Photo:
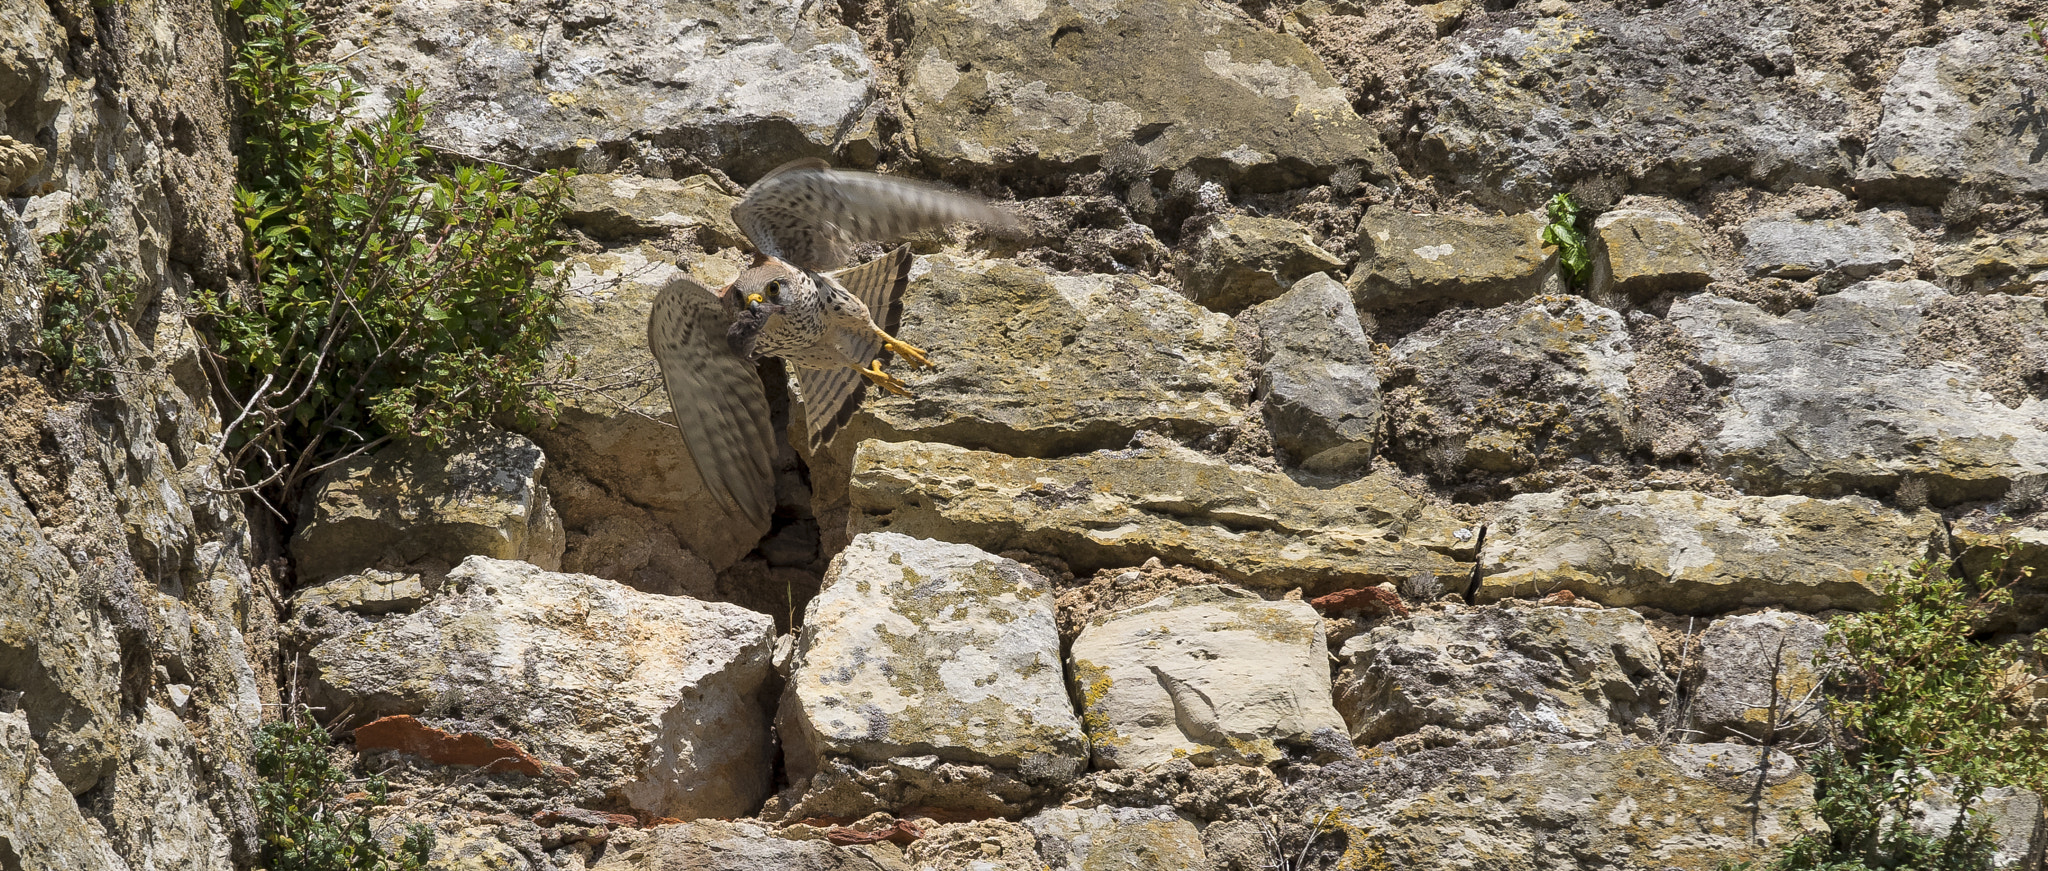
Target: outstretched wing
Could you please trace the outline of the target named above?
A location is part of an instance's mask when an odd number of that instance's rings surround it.
[[[648,325],[648,345],[659,366],[683,441],[702,479],[721,509],[730,517],[743,518],[765,534],[773,506],[773,436],[769,406],[755,366],[731,352],[725,335],[732,318],[720,297],[690,276],[680,275],[662,288],[651,310]]]
[[[1014,226],[1014,216],[976,197],[934,185],[861,172],[833,170],[823,160],[812,158],[786,163],[757,182],[732,212],[735,222],[759,252],[810,271],[825,272],[844,266],[853,246],[866,241],[892,241],[919,230],[965,221],[1000,227]]]
[[[810,450],[814,455],[825,447],[858,408],[866,393],[866,379],[854,370],[844,368],[824,370],[798,368],[796,372],[804,412]],[[899,247],[878,259],[832,276],[866,305],[874,322],[893,335],[900,325],[903,293],[914,257],[907,246]],[[849,341],[856,359],[871,360],[888,356],[879,339],[871,335]]]

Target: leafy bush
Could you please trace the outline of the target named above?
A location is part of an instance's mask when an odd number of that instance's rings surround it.
[[[302,709],[290,717],[261,727],[255,739],[256,797],[265,854],[264,862],[269,871],[416,871],[426,865],[435,841],[431,830],[422,825],[411,825],[393,855],[377,840],[367,817],[355,810],[341,789],[347,781],[346,772],[333,762],[328,733]],[[388,785],[381,776],[371,776],[362,789],[371,805],[381,805],[388,801]]]
[[[1811,766],[1818,783],[1817,811],[1832,831],[1798,840],[1771,865],[1777,869],[1989,869],[1995,844],[1985,822],[1960,813],[1952,831],[1937,835],[1918,835],[1911,828],[1910,806],[1944,777],[1961,807],[1969,808],[1992,786],[2020,786],[2048,796],[2048,734],[2015,718],[2017,692],[2007,679],[2021,656],[2017,646],[1980,644],[1970,638],[1988,610],[2012,606],[2012,579],[1995,569],[1971,580],[1953,573],[1949,562],[1930,561],[1889,577],[1880,610],[1839,619],[1829,628],[1832,648],[1830,718],[1836,730],[1835,747],[1817,755]]]
[[[48,365],[45,374],[51,386],[64,393],[79,394],[111,390],[111,348],[104,328],[135,304],[133,272],[101,264],[109,242],[106,209],[94,200],[79,203],[61,229],[40,241],[43,264],[42,307],[37,349]]]
[[[441,440],[468,424],[501,412],[527,413],[552,405],[553,396],[536,385],[559,309],[562,284],[548,259],[562,243],[551,237],[564,208],[560,183],[525,190],[500,167],[439,169],[437,153],[422,138],[425,116],[419,89],[407,89],[381,118],[359,117],[364,91],[332,64],[308,61],[326,45],[297,0],[238,0],[248,37],[229,76],[248,103],[236,209],[247,232],[256,283],[243,293],[204,295],[200,311],[218,346],[213,374],[234,403],[225,447],[248,486],[288,508],[307,477],[396,436]]]
[[[1558,248],[1559,262],[1573,286],[1584,286],[1590,269],[1590,257],[1586,238],[1579,228],[1579,213],[1577,205],[1569,193],[1557,193],[1545,205],[1548,222],[1542,231],[1541,244]]]

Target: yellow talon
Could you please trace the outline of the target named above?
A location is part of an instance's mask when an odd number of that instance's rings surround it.
[[[922,368],[933,368],[934,366],[924,351],[903,342],[877,327],[875,332],[881,339],[885,349],[894,353],[908,362]]]
[[[898,396],[909,397],[913,395],[902,381],[885,372],[881,368],[881,361],[878,359],[871,362],[868,368],[857,370],[871,382]]]

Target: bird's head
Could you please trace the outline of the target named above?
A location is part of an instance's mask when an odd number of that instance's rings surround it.
[[[764,258],[737,277],[726,293],[726,297],[737,310],[737,315],[727,334],[728,343],[735,353],[748,360],[756,359],[754,350],[759,338],[771,319],[783,312],[783,294],[791,281],[798,280],[797,273],[779,261]]]

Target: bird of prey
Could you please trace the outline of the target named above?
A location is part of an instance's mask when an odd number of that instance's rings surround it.
[[[890,353],[918,366],[932,366],[926,353],[895,338],[912,257],[902,246],[872,262],[840,272],[857,244],[893,240],[920,230],[965,221],[1001,227],[1015,223],[1009,214],[977,198],[931,185],[860,172],[833,170],[823,160],[807,159],[784,164],[758,181],[732,210],[733,219],[756,250],[755,262],[728,287],[715,292],[684,274],[662,288],[650,313],[648,336],[684,440],[703,481],[728,516],[743,518],[765,532],[773,505],[773,434],[766,396],[754,368],[759,356],[776,356],[793,365],[811,452],[818,453],[858,408],[869,382],[906,396],[906,385],[880,368]]]

